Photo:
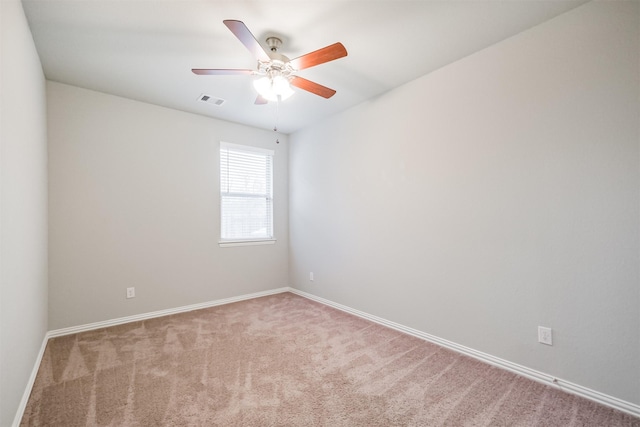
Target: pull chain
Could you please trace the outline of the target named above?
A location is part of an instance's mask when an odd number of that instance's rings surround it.
[[[279,116],[279,106],[281,98],[281,96],[279,95],[277,96],[276,107],[276,114],[274,128],[274,132],[276,132],[278,131],[277,127]],[[279,140],[277,137],[276,142],[276,144],[279,144]]]
[[[274,129],[272,129],[276,132],[277,132],[277,128],[279,116],[279,106],[281,98],[281,96],[279,95],[277,96],[276,105],[276,111]]]

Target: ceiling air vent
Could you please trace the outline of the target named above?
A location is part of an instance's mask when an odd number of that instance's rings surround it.
[[[224,99],[218,98],[208,95],[204,94],[201,94],[198,99],[202,102],[212,105],[217,106],[221,106],[225,101]]]

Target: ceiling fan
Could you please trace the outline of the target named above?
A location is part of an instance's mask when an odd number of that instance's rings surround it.
[[[257,70],[241,69],[192,69],[193,73],[199,75],[235,75],[244,74],[262,76],[254,81],[254,85],[259,94],[254,104],[265,104],[269,101],[280,101],[293,94],[291,85],[328,99],[334,95],[336,91],[296,75],[298,71],[338,59],[347,56],[347,52],[344,46],[338,42],[291,60],[277,51],[282,45],[281,39],[274,37],[269,37],[265,40],[271,52],[266,52],[243,22],[238,20],[224,20],[223,22],[240,41],[258,60]]]

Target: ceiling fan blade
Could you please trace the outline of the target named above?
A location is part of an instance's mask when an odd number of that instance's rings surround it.
[[[294,59],[289,62],[294,69],[301,70],[347,56],[346,48],[339,42]]]
[[[268,103],[268,100],[263,97],[260,95],[258,95],[254,103],[256,105],[263,105]]]
[[[312,93],[328,99],[334,95],[337,92],[334,90],[298,76],[295,76],[291,78],[290,84],[294,86]]]
[[[224,20],[223,22],[250,52],[260,61],[267,62],[272,60],[243,22],[238,20]]]
[[[192,73],[199,75],[241,75],[252,74],[253,72],[252,70],[242,69],[192,69]]]

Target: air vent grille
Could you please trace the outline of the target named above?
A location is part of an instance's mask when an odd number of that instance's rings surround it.
[[[215,97],[205,94],[201,94],[198,99],[200,101],[210,105],[219,106],[223,105],[226,101],[223,99]]]

